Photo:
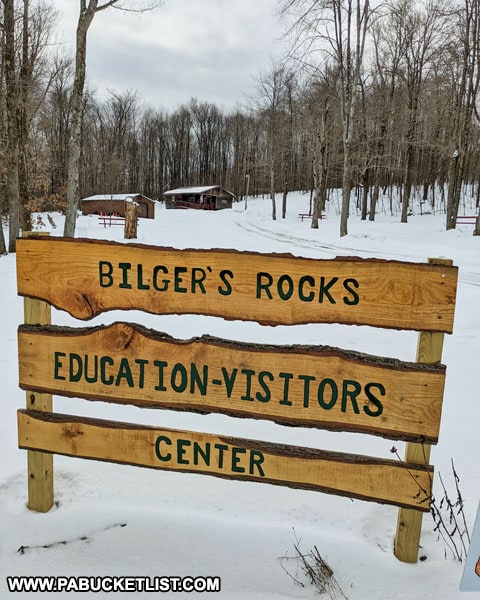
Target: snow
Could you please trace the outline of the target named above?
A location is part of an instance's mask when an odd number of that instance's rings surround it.
[[[123,201],[127,201],[131,202],[135,200],[140,194],[102,194],[100,195],[96,195],[85,198],[81,200],[81,202],[98,201],[118,200]]]
[[[179,194],[179,195],[188,193],[195,194],[200,194],[219,187],[215,185],[213,186],[206,186],[188,187],[178,188],[170,190],[165,191],[163,195],[167,194],[170,195]]]
[[[190,474],[175,473],[55,456],[55,507],[45,515],[27,510],[26,452],[17,448],[16,409],[25,407],[25,393],[18,388],[16,328],[23,321],[23,300],[16,295],[15,255],[0,257],[0,314],[3,343],[0,348],[0,372],[3,391],[0,412],[0,562],[1,568],[0,597],[33,598],[41,593],[8,593],[5,576],[20,575],[221,576],[222,592],[201,594],[167,593],[164,598],[220,598],[224,600],[285,600],[315,597],[315,589],[305,581],[305,587],[297,586],[281,565],[300,578],[294,557],[295,539],[306,554],[316,546],[349,600],[453,600],[464,596],[458,591],[464,565],[452,557],[435,531],[432,516],[424,515],[420,555],[427,558],[413,565],[399,562],[392,552],[397,508],[320,493]],[[290,195],[286,219],[270,220],[271,201],[250,198],[245,212],[241,202],[224,211],[157,210],[155,220],[140,219],[137,242],[174,247],[231,248],[264,252],[289,252],[295,255],[318,258],[353,256],[425,262],[430,257],[451,258],[460,270],[454,334],[445,338],[443,358],[447,371],[440,441],[432,450],[431,461],[435,468],[434,495],[441,498],[440,472],[451,497],[456,498],[451,466],[452,457],[460,480],[467,521],[472,530],[480,494],[480,480],[478,476],[479,416],[477,385],[480,289],[480,238],[473,237],[471,224],[446,233],[443,214],[411,215],[408,226],[382,212],[373,224],[351,214],[348,237],[338,238],[339,220],[333,200],[317,231],[298,218],[298,212],[308,212],[308,195]],[[315,325],[264,327],[257,324],[195,316],[156,316],[135,312],[110,312],[88,322],[88,326],[127,319],[183,339],[205,334],[242,341],[283,344],[324,344],[410,361],[415,359],[417,335],[413,332],[335,325]],[[53,406],[59,412],[193,430],[390,458],[392,442],[381,438],[279,426],[273,423],[209,415],[150,410],[56,397]],[[121,228],[103,228],[95,216],[79,216],[76,236],[123,241]],[[54,324],[79,326],[69,315],[53,309]],[[54,213],[55,230],[45,217],[43,229],[61,236],[62,217]],[[121,597],[134,599],[154,597],[151,593],[124,592]],[[54,598],[72,598],[72,593],[54,593]],[[82,597],[108,598],[113,594],[101,593]],[[404,445],[396,443],[401,455]]]

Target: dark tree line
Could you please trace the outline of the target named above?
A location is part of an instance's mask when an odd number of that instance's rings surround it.
[[[0,210],[11,222],[10,232],[29,227],[31,210],[66,210],[72,132],[80,125],[78,197],[101,193],[138,192],[159,200],[166,189],[185,185],[218,184],[238,194],[265,195],[272,200],[272,218],[277,218],[276,194],[282,193],[281,217],[286,216],[288,192],[295,190],[311,191],[314,228],[333,187],[343,189],[340,235],[346,234],[348,215],[355,206],[364,219],[374,220],[381,200],[383,206],[397,196],[401,198],[400,220],[407,222],[413,194],[433,208],[445,211],[447,228],[454,228],[464,189],[474,190],[477,209],[480,189],[478,90],[480,79],[480,0],[460,0],[456,2],[399,0],[373,8],[367,0],[325,0],[314,4],[305,0],[281,0],[279,6],[292,47],[290,60],[273,60],[269,68],[254,77],[254,94],[235,109],[226,110],[199,98],[169,111],[156,107],[142,108],[140,91],[112,92],[102,103],[86,88],[79,107],[72,103],[76,65],[72,57],[53,55],[48,44],[55,29],[55,14],[43,0],[2,0],[0,55]],[[0,231],[0,252],[6,246]]]

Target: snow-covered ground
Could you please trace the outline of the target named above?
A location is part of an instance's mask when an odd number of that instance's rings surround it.
[[[316,547],[327,561],[346,597],[352,600],[451,600],[465,596],[459,590],[463,567],[438,538],[431,515],[424,515],[421,554],[426,559],[414,565],[400,563],[392,554],[397,508],[314,492],[194,475],[159,471],[55,456],[55,507],[45,515],[26,509],[26,452],[17,448],[16,410],[25,406],[25,393],[18,388],[16,327],[23,321],[23,300],[16,294],[15,255],[0,257],[0,318],[1,322],[0,371],[2,390],[0,409],[0,598],[72,597],[72,593],[8,593],[6,575],[221,576],[220,593],[157,593],[164,598],[204,597],[231,600],[277,600],[315,597],[315,588],[305,581],[305,587],[297,586],[282,567],[301,579],[294,557],[296,539],[305,553]],[[374,257],[424,262],[430,257],[450,257],[460,270],[454,334],[446,337],[443,354],[447,374],[440,442],[433,448],[431,461],[436,470],[435,495],[442,497],[439,471],[452,497],[456,498],[451,468],[452,457],[459,477],[468,525],[472,528],[480,496],[478,374],[480,319],[480,238],[472,237],[472,225],[445,232],[443,215],[411,216],[408,225],[399,223],[399,218],[380,214],[375,222],[362,222],[356,214],[349,219],[349,235],[339,239],[339,219],[333,208],[315,231],[308,220],[301,223],[297,213],[308,211],[308,195],[290,195],[287,219],[270,220],[270,200],[249,199],[247,211],[242,203],[221,212],[168,211],[158,205],[155,221],[140,220],[138,242],[182,248],[232,248],[265,252],[284,252],[315,258],[342,256]],[[244,341],[283,344],[325,344],[410,361],[415,360],[417,333],[335,325],[269,326],[197,316],[162,316],[113,312],[93,319],[88,325],[128,319],[184,339],[203,334]],[[56,397],[53,404],[58,412],[230,435],[391,458],[391,442],[382,438],[282,427],[272,423],[225,417],[143,409]],[[122,227],[102,228],[94,216],[78,218],[77,237],[122,240]],[[53,310],[54,324],[79,325],[65,313]],[[43,215],[46,230],[61,236],[63,220],[54,214],[55,230]],[[149,592],[124,592],[121,597],[135,599],[155,597]],[[79,596],[105,598],[116,594],[102,593]]]

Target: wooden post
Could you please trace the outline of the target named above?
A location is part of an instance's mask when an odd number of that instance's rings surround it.
[[[54,500],[53,481],[53,454],[35,451],[27,451],[28,490],[28,508],[40,512],[48,512],[53,505]],[[51,324],[51,306],[47,302],[26,297],[24,297],[24,323],[29,324],[47,325]],[[26,391],[26,405],[28,409],[44,412],[52,412],[52,396],[49,394]],[[41,235],[37,232],[23,232],[23,238],[32,235]]]
[[[423,513],[416,510],[400,508],[398,513],[397,528],[394,546],[394,552],[396,557],[403,562],[414,563],[418,560]],[[432,364],[441,362],[443,349],[444,333],[438,333],[420,332],[418,338],[417,355],[416,362]],[[409,442],[406,446],[405,461],[420,464],[429,464],[431,446],[427,444],[413,443]],[[429,263],[449,266],[453,265],[451,259],[429,259]]]
[[[125,201],[125,218],[124,235],[124,239],[137,239],[137,231],[138,217],[139,207],[137,203],[133,201]]]

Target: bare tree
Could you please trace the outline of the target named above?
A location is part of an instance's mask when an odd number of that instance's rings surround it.
[[[395,110],[394,105],[398,87],[400,65],[404,52],[404,36],[403,29],[392,25],[390,14],[386,20],[376,22],[372,29],[375,61],[372,67],[372,89],[369,96],[372,117],[374,122],[373,151],[373,191],[371,197],[369,211],[369,220],[374,222],[380,191],[380,187],[388,182],[392,150],[392,133],[390,124],[393,123]]]
[[[277,186],[277,175],[280,162],[283,139],[288,130],[288,126],[285,117],[286,113],[285,109],[288,104],[289,92],[293,80],[293,76],[286,66],[277,60],[272,60],[271,67],[258,75],[256,82],[257,96],[255,100],[259,112],[263,118],[265,133],[265,165],[268,169],[269,175],[269,189],[272,206],[272,219],[276,220],[277,214],[275,194]]]
[[[404,35],[403,69],[399,72],[403,73],[403,81],[406,89],[407,105],[407,121],[405,145],[402,208],[401,221],[406,224],[412,187],[412,173],[417,157],[417,140],[416,136],[419,117],[419,104],[423,85],[432,60],[438,56],[445,29],[445,19],[441,10],[442,0],[430,0],[422,7],[417,7],[413,0],[401,0],[393,11],[393,25],[395,29],[402,28]]]
[[[15,21],[14,0],[4,0],[4,17],[5,39],[4,63],[6,100],[7,134],[7,190],[9,213],[9,252],[15,252],[17,238],[20,226],[20,201],[18,171],[19,155],[19,141],[17,115],[17,100],[18,96],[15,54]]]
[[[71,119],[68,166],[67,205],[64,232],[64,237],[74,237],[76,224],[76,217],[79,201],[79,169],[81,152],[81,132],[83,99],[86,71],[87,34],[96,14],[111,7],[138,12],[149,10],[159,5],[159,1],[152,1],[149,6],[138,7],[138,1],[136,8],[126,8],[120,0],[110,0],[99,3],[99,0],[80,0],[80,10],[76,33],[75,76],[70,101]]]
[[[465,172],[474,122],[474,116],[479,119],[476,106],[480,81],[480,0],[464,0],[463,8],[457,14],[457,25],[461,44],[452,44],[451,51],[458,65],[453,83],[455,92],[453,109],[452,138],[453,143],[450,149],[450,157],[448,175],[448,191],[446,229],[455,228],[460,202],[461,189]],[[480,236],[480,218],[477,218],[474,234]]]
[[[367,32],[370,28],[372,12],[369,0],[323,0],[319,2],[312,2],[308,0],[283,0],[281,12],[286,18],[293,17],[293,23],[288,31],[293,39],[295,52],[301,61],[307,64],[313,64],[315,55],[319,54],[325,57],[325,62],[330,63],[337,73],[341,113],[343,154],[342,205],[340,224],[340,236],[348,235],[347,222],[349,214],[352,182],[352,151],[355,129],[355,115],[359,94]]]

